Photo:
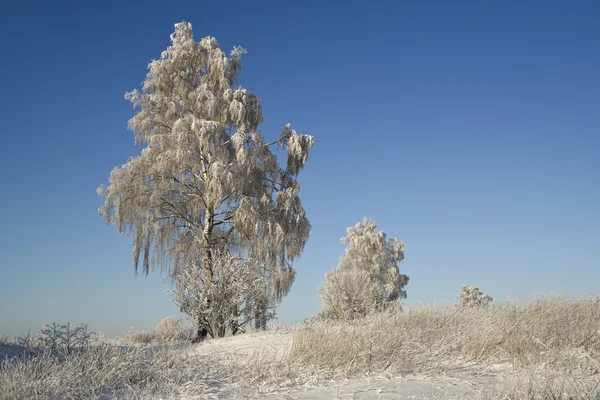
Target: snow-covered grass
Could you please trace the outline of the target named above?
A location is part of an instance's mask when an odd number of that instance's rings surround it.
[[[316,322],[296,332],[290,357],[297,362],[354,376],[367,373],[372,373],[449,375],[461,371],[476,375],[489,366],[506,365],[505,371],[517,385],[512,398],[586,398],[600,389],[599,373],[600,369],[600,298],[583,298],[572,300],[562,297],[540,298],[526,302],[508,302],[497,306],[482,308],[439,306],[422,306],[407,308],[401,313],[385,313],[373,315],[362,320],[343,323]],[[556,397],[549,392],[558,391],[570,393],[576,397]]]
[[[95,342],[100,343],[107,343],[120,346],[159,345],[165,345],[176,344],[187,341],[191,341],[196,332],[194,324],[184,326],[182,320],[176,317],[166,317],[158,323],[154,330],[144,331],[136,330],[132,327],[122,335],[117,337],[108,337],[102,333],[96,336]]]
[[[569,363],[596,370],[600,365],[600,329],[600,298],[569,300],[565,298],[536,298],[531,302],[509,303],[487,308],[471,308],[440,306],[419,306],[405,309],[402,313],[384,313],[372,315],[362,320],[342,323],[318,322],[298,331],[294,339],[292,358],[304,358],[309,363],[354,372],[366,372],[390,370],[401,373],[433,370],[437,372],[449,363],[467,361],[493,363],[509,361],[516,368],[534,365],[553,365]]]
[[[0,352],[23,354],[11,362],[5,361],[0,372],[0,399],[144,399],[257,398],[328,399],[352,394],[360,398],[463,398],[496,400],[507,399],[594,399],[600,385],[600,298],[570,299],[553,297],[498,305],[485,308],[465,308],[440,305],[404,308],[401,313],[374,315],[350,322],[332,322],[320,321],[217,339],[211,339],[196,345],[170,340],[160,344],[155,337],[153,346],[136,344],[129,338],[110,339],[97,337],[86,347],[77,349],[68,354],[41,348],[23,355],[24,348],[13,343],[0,348]]]
[[[47,351],[33,357],[26,357],[13,364],[5,364],[0,376],[0,399],[72,399],[133,398],[140,396],[148,397],[174,391],[188,384],[190,378],[195,372],[190,369],[191,365],[182,358],[176,352],[165,350],[154,351],[150,348],[123,348],[108,344],[86,348],[86,350],[62,357]],[[205,380],[200,378],[199,383]]]

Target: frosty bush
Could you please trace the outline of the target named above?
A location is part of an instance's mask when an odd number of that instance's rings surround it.
[[[398,263],[404,259],[404,253],[405,245],[396,238],[386,239],[386,234],[381,231],[376,231],[377,226],[374,220],[365,218],[361,223],[347,229],[348,235],[342,239],[342,243],[348,244],[345,255],[336,269],[326,275],[326,283],[318,290],[324,305],[318,317],[329,319],[350,319],[361,318],[372,312],[384,310],[401,298],[406,298],[406,292],[403,288],[408,283],[409,277],[399,273]]]
[[[88,330],[88,324],[82,324],[76,327],[72,327],[69,323],[61,325],[56,323],[52,323],[43,326],[37,335],[32,335],[31,331],[16,338],[12,341],[0,342],[0,346],[7,345],[15,345],[20,348],[18,356],[24,359],[28,359],[39,356],[43,354],[48,354],[54,357],[62,357],[85,351],[86,347],[90,345],[92,338],[97,334]]]
[[[461,290],[457,298],[461,306],[466,307],[484,307],[489,305],[493,300],[493,298],[486,294],[482,293],[478,287],[474,287],[469,285],[462,285]]]
[[[170,342],[182,340],[185,340],[189,335],[187,331],[183,326],[181,318],[173,316],[169,316],[162,319],[157,325],[154,330],[154,334],[158,337],[158,339],[164,342]]]
[[[241,331],[253,319],[258,327],[266,326],[266,322],[274,316],[274,303],[265,283],[268,278],[260,267],[253,262],[236,258],[226,253],[214,257],[213,264],[213,274],[210,290],[205,290],[206,277],[202,268],[187,268],[177,272],[175,289],[167,290],[174,302],[180,306],[181,311],[189,315],[195,320],[203,321],[208,334],[214,337],[222,337],[228,332],[235,334]],[[203,340],[200,336],[197,340]]]
[[[135,331],[132,326],[127,332],[125,332],[121,338],[122,343],[129,345],[148,345],[156,342],[156,335],[151,331]]]
[[[93,332],[88,332],[88,324],[82,324],[78,327],[72,328],[70,324],[60,325],[53,323],[42,327],[40,333],[40,337],[46,347],[51,350],[59,350],[64,353],[69,354],[77,347],[82,348],[88,345],[91,338],[94,334]]]
[[[318,290],[324,305],[319,317],[326,319],[339,319],[346,320],[364,317],[377,307],[378,303],[377,288],[376,284],[370,280],[367,273],[363,271],[335,271],[327,275],[327,282]]]

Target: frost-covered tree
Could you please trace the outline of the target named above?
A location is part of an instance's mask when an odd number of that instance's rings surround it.
[[[482,293],[478,287],[474,287],[469,285],[461,285],[461,291],[457,297],[460,305],[464,307],[484,307],[489,305],[494,299],[487,294]]]
[[[277,302],[288,293],[296,275],[291,263],[302,253],[311,228],[300,200],[297,176],[307,161],[309,148],[313,146],[313,136],[297,134],[288,123],[276,140],[266,143],[258,128],[263,118],[260,99],[235,83],[241,68],[241,57],[245,50],[235,47],[228,58],[220,48],[217,40],[210,36],[195,42],[191,24],[182,22],[175,25],[170,46],[148,66],[149,71],[141,89],[128,92],[125,97],[140,111],[128,122],[137,142],[142,145],[141,154],[111,172],[108,186],[97,189],[105,201],[99,212],[109,224],[116,225],[119,232],[133,234],[133,256],[136,273],[140,259],[146,275],[153,268],[167,269],[175,279],[185,270],[201,270],[199,283],[208,309],[214,305],[211,301],[215,280],[223,279],[212,261],[216,254],[228,254],[255,267],[263,279],[263,290],[270,302]],[[214,321],[207,320],[204,311],[198,315],[199,336],[206,335]],[[266,305],[263,309],[256,309],[254,316],[259,328],[264,328],[269,310]],[[271,148],[275,145],[287,153],[287,164],[281,167]]]
[[[326,275],[326,283],[318,290],[324,305],[319,316],[329,319],[350,319],[363,317],[371,312],[384,310],[398,300],[406,297],[405,285],[409,282],[409,277],[399,272],[398,263],[404,259],[405,244],[396,238],[387,239],[386,234],[382,231],[376,231],[377,226],[374,220],[365,218],[362,222],[352,227],[347,228],[347,236],[341,239],[342,243],[347,244],[346,252],[337,268]]]
[[[205,320],[209,322],[206,327],[207,333],[214,337],[223,337],[227,331],[235,334],[243,330],[250,321],[263,318],[262,324],[274,315],[274,303],[267,293],[268,282],[261,272],[259,263],[238,259],[228,254],[213,254],[213,285],[208,292],[203,289],[206,278],[203,269],[198,267],[182,269],[176,273],[177,288],[168,290],[174,302],[179,305],[181,310],[196,320]]]

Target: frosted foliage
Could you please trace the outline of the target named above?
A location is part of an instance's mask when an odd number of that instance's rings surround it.
[[[206,327],[208,334],[214,337],[223,337],[227,332],[236,333],[245,327],[248,322],[257,318],[263,318],[268,319],[273,316],[274,303],[270,295],[266,279],[260,272],[259,266],[252,262],[236,259],[230,255],[225,254],[214,257],[213,262],[213,282],[209,289],[205,290],[208,279],[203,268],[187,268],[177,272],[177,288],[168,290],[169,294],[180,309],[201,323]]]
[[[161,338],[167,340],[179,338],[179,337],[183,336],[184,327],[183,329],[182,319],[174,316],[170,316],[164,318],[158,323],[154,329],[154,333]]]
[[[367,272],[360,270],[355,271],[338,271],[328,274],[326,284],[319,289],[319,293],[323,304],[323,308],[320,313],[320,317],[326,319],[336,319],[347,320],[364,317],[378,308],[379,300],[377,283],[370,280]]]
[[[172,273],[188,268],[205,268],[206,279],[212,280],[213,273],[212,252],[224,251],[258,265],[271,295],[278,301],[287,294],[294,280],[295,272],[291,264],[303,251],[311,227],[300,200],[297,176],[307,161],[309,148],[314,144],[312,136],[299,134],[286,124],[276,140],[266,143],[258,128],[263,119],[260,99],[236,83],[245,49],[235,47],[228,58],[220,48],[216,39],[207,37],[195,42],[191,24],[182,22],[175,25],[175,31],[171,36],[171,43],[158,60],[153,60],[141,89],[129,92],[125,96],[139,112],[128,122],[136,141],[143,146],[141,154],[111,172],[108,186],[97,189],[105,201],[99,212],[109,224],[116,225],[119,232],[133,234],[133,255],[136,272],[140,261],[145,274],[157,266]],[[275,144],[287,152],[287,165],[281,167],[271,148]]]
[[[493,298],[486,294],[482,293],[478,287],[474,287],[469,285],[462,285],[461,290],[457,298],[461,306],[468,307],[484,307],[490,304],[493,300]]]
[[[345,318],[348,313],[355,309],[360,310],[365,309],[369,311],[356,311],[353,316],[360,317],[366,312],[379,310],[385,308],[394,301],[406,297],[405,285],[410,281],[407,275],[400,274],[398,265],[404,258],[405,244],[396,238],[387,239],[385,232],[375,230],[377,226],[374,220],[365,218],[362,222],[348,228],[346,237],[342,238],[342,243],[347,244],[346,252],[337,268],[326,275],[326,284],[319,290],[323,304],[322,316],[337,315],[341,318]],[[356,302],[363,302],[363,306],[355,306]]]

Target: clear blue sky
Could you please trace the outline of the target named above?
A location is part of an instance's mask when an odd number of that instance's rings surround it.
[[[304,254],[296,266],[298,273],[294,288],[279,309],[280,321],[295,321],[319,311],[317,291],[325,273],[335,267],[345,248],[339,242],[347,227],[367,216],[374,218],[385,232],[406,242],[407,248],[401,271],[409,275],[408,303],[454,299],[462,283],[477,285],[497,299],[529,297],[537,293],[600,294],[600,2],[594,1],[414,1],[408,2],[256,2],[252,1],[100,2],[8,3],[0,8],[0,44],[4,54],[0,68],[0,105],[2,125],[0,256],[0,334],[13,335],[52,322],[90,322],[90,329],[116,335],[131,327],[150,329],[162,318],[180,312],[164,292],[164,275],[134,276],[130,238],[120,235],[96,214],[102,202],[95,189],[107,181],[110,170],[140,152],[126,123],[134,112],[123,93],[139,86],[145,77],[147,64],[167,47],[176,21],[191,21],[197,39],[214,35],[227,53],[236,44],[248,48],[240,83],[262,99],[265,117],[264,136],[273,139],[288,121],[300,132],[313,134],[316,143],[301,178],[301,196],[313,228]]]

